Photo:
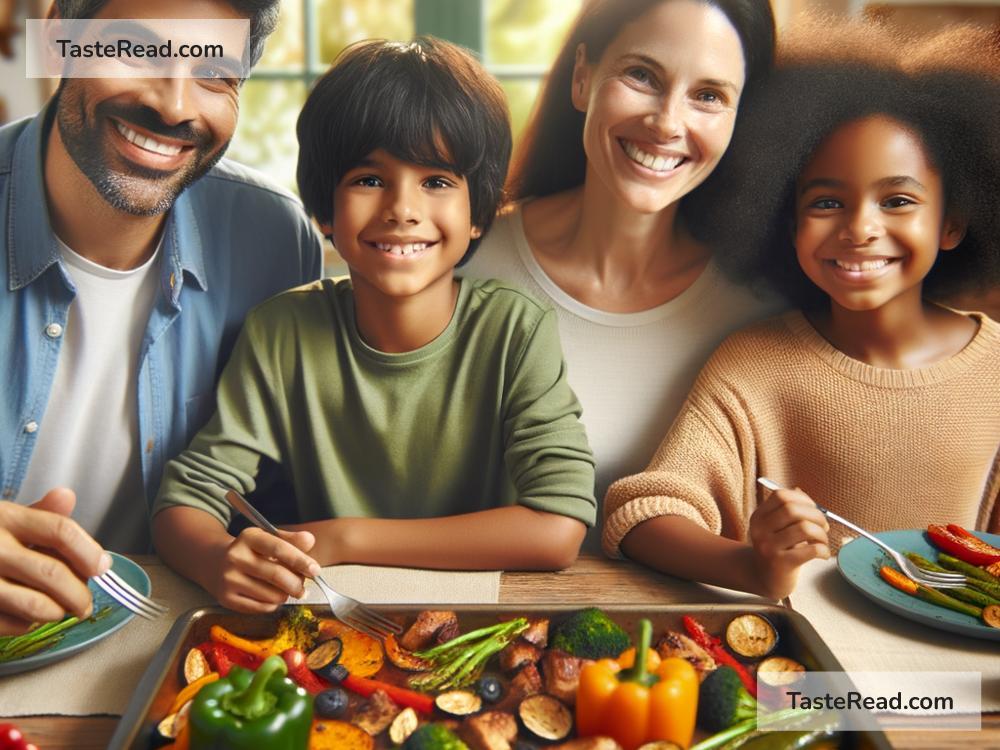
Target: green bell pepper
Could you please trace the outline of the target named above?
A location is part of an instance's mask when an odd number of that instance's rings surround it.
[[[286,677],[287,668],[281,656],[274,655],[267,658],[255,672],[234,665],[227,677],[203,687],[194,699],[189,715],[190,750],[303,750],[307,748],[311,727],[313,709],[311,696]]]

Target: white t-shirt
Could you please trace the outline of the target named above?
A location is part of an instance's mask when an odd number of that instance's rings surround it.
[[[750,323],[776,313],[788,306],[776,297],[761,298],[725,277],[716,264],[711,261],[695,282],[677,297],[659,306],[636,313],[611,313],[588,307],[564,292],[543,270],[530,249],[523,228],[521,211],[519,207],[496,221],[469,262],[458,271],[470,277],[497,278],[520,287],[553,306],[557,313],[561,340],[568,369],[568,379],[583,408],[582,418],[596,461],[596,495],[600,504],[611,482],[644,469],[672,423],[703,364],[728,334]],[[600,550],[598,529],[589,533],[584,550]]]
[[[33,503],[55,486],[67,486],[78,494],[73,518],[104,547],[124,552],[147,552],[150,546],[148,511],[141,474],[137,400],[137,378],[139,351],[157,290],[159,249],[140,267],[126,271],[112,270],[85,259],[60,242],[63,264],[76,289],[76,297],[70,305],[64,328],[53,322],[46,329],[47,336],[63,337],[54,382],[44,415],[37,425],[37,440],[24,482],[20,485],[17,502]]]

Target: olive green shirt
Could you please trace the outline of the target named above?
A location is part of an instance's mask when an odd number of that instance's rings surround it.
[[[352,285],[348,280],[327,279],[280,294],[251,311],[218,386],[216,413],[183,453],[168,463],[153,512],[179,505],[201,508],[227,524],[232,514],[220,485],[251,493],[266,459],[280,465],[294,490],[301,522],[340,517],[426,518],[465,513],[515,504],[572,517],[592,527],[596,514],[593,459],[580,418],[581,407],[567,382],[554,312],[524,293],[496,281],[462,280],[453,318],[437,338],[415,351],[391,355],[371,348],[360,338],[355,321]]]

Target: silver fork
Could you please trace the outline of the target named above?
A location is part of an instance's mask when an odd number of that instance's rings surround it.
[[[368,635],[381,640],[390,634],[401,634],[402,626],[382,616],[357,600],[337,592],[320,575],[312,578],[326,598],[335,617],[347,625]],[[232,507],[242,514],[256,526],[275,536],[279,536],[277,528],[272,524],[238,492],[227,488],[225,497]]]
[[[90,579],[120,604],[127,609],[148,620],[155,620],[165,615],[170,610],[167,606],[142,594],[112,570],[107,571]]]
[[[951,573],[944,573],[922,570],[900,553],[869,532],[817,503],[815,507],[828,518],[839,523],[864,537],[885,551],[896,563],[905,575],[917,583],[934,588],[958,588],[966,585],[966,578],[963,574]],[[772,491],[783,489],[777,483],[765,477],[760,477],[756,480],[760,485]]]

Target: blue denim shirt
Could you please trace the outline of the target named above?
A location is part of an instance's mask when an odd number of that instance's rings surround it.
[[[319,278],[322,264],[322,245],[296,198],[242,166],[224,160],[179,196],[168,215],[164,231],[158,291],[141,346],[137,376],[138,411],[143,480],[148,504],[155,496],[165,462],[180,452],[213,412],[215,383],[249,309],[278,292]],[[14,499],[24,477],[41,429],[62,343],[61,334],[75,290],[62,261],[48,216],[43,177],[46,111],[37,116],[0,128],[0,359],[0,499]],[[102,438],[96,433],[87,445],[66,445],[66,451],[95,450]]]

